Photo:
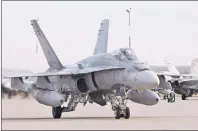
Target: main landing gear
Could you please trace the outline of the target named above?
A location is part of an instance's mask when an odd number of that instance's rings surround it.
[[[164,100],[165,100],[169,97],[168,96],[166,93],[164,96]]]
[[[181,96],[182,100],[186,100],[186,95],[185,94],[181,94],[183,95]]]
[[[52,112],[53,118],[57,119],[60,118],[61,118],[62,112],[62,107],[60,106],[58,107],[52,107]]]
[[[172,92],[171,93],[167,95],[166,93],[164,96],[164,100],[166,100],[167,98],[168,103],[172,103],[175,102],[175,94],[176,93]]]
[[[68,107],[60,107],[62,106],[56,107],[52,107],[52,112],[53,118],[57,119],[61,118],[62,112],[69,112],[74,111],[78,103],[79,97],[78,95],[71,95],[71,97],[67,106]]]

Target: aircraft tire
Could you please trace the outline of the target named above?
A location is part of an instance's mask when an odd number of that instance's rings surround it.
[[[166,100],[166,95],[164,95],[164,100]]]
[[[181,97],[183,99],[181,100],[186,100],[186,97],[183,93]]]
[[[121,114],[120,117],[124,117],[124,114]]]
[[[120,119],[121,115],[120,113],[121,113],[120,107],[119,109],[118,106],[114,112],[115,118],[116,119]]]
[[[130,111],[129,107],[126,107],[125,118],[125,119],[129,119],[130,117]]]
[[[173,94],[173,98],[172,102],[176,102],[175,101],[176,98],[174,92]]]
[[[60,105],[59,107],[52,107],[52,112],[53,118],[57,119],[61,118],[62,113],[62,109]]]
[[[168,98],[168,103],[170,102],[172,102],[170,103],[175,102],[175,94],[174,93],[170,93],[170,98]]]

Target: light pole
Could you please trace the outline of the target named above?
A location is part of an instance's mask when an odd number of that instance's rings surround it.
[[[130,21],[131,8],[126,10],[128,13],[129,18],[128,16],[129,19],[129,48],[131,48],[131,42],[130,29],[130,23],[131,19]]]

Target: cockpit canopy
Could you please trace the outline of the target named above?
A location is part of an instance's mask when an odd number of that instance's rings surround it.
[[[137,57],[135,53],[132,49],[128,48],[121,48],[119,49],[118,49],[114,51],[111,53],[116,59],[123,60],[137,60]]]
[[[133,65],[132,66],[136,69],[140,71],[146,70],[150,70],[150,68],[147,63],[143,62],[140,62],[137,57],[135,53],[132,49],[128,48],[122,48],[118,49],[114,51],[111,53],[114,58],[121,61],[125,61],[125,60],[129,61],[133,61]]]

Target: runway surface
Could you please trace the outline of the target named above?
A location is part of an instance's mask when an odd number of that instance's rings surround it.
[[[15,99],[11,100],[2,100],[2,129],[17,130],[73,130],[77,129],[82,130],[105,130],[130,130],[145,129],[149,130],[154,129],[179,129],[186,130],[184,129],[193,130],[198,130],[198,97],[189,98],[189,100],[183,101],[178,96],[175,103],[169,103],[165,100],[161,100],[159,104],[152,106],[146,106],[134,103],[129,101],[128,105],[130,108],[131,114],[131,118],[127,120],[123,118],[119,120],[114,119],[114,114],[109,105],[102,107],[98,105],[89,103],[85,106],[79,104],[75,111],[71,112],[63,113],[61,119],[52,119],[51,107],[45,106],[40,104],[35,100],[19,100]]]

